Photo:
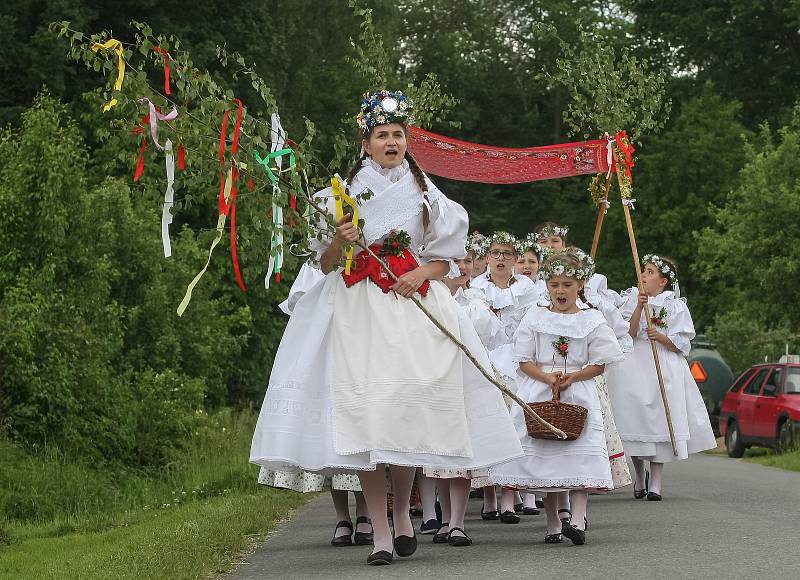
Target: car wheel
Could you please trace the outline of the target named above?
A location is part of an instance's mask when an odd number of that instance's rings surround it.
[[[778,448],[779,452],[786,452],[792,450],[795,445],[795,435],[793,427],[790,420],[785,420],[780,426],[778,433]]]
[[[728,456],[732,458],[741,458],[745,452],[745,446],[737,422],[732,421],[728,427],[725,440],[726,448]]]

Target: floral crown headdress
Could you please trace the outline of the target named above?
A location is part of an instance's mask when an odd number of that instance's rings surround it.
[[[489,236],[487,246],[487,252],[489,247],[493,244],[499,244],[510,245],[513,247],[515,252],[518,252],[518,242],[516,238],[511,234],[507,232],[503,231],[498,231]]]
[[[677,287],[678,281],[674,267],[667,261],[659,256],[654,254],[646,254],[642,260],[642,265],[643,267],[650,263],[654,265],[670,282],[673,289]]]
[[[557,236],[563,238],[568,234],[569,230],[569,226],[551,226],[547,225],[538,232],[536,234],[537,239],[550,237]]]
[[[569,248],[564,250],[556,251],[550,254],[544,262],[540,272],[543,278],[547,280],[555,276],[565,276],[585,282],[589,280],[595,272],[595,267],[594,262],[591,257],[581,250],[577,248]],[[567,259],[571,256],[578,264],[577,268],[572,260]]]
[[[467,237],[466,247],[465,248],[467,252],[472,251],[476,257],[484,257],[490,245],[489,239],[488,237],[476,231]]]
[[[534,252],[537,256],[541,256],[542,248],[537,242],[538,238],[536,234],[530,233],[523,239],[517,241],[515,248],[518,254],[521,255],[529,251]]]
[[[362,132],[366,133],[374,126],[391,123],[414,124],[412,99],[406,96],[400,91],[394,92],[383,90],[372,93],[365,93],[361,106],[361,110],[357,116],[356,120]]]

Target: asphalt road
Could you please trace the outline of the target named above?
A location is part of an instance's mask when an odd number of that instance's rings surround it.
[[[706,580],[737,578],[800,578],[800,473],[768,468],[725,457],[702,455],[665,467],[664,502],[634,501],[630,487],[602,496],[590,496],[587,545],[544,545],[545,516],[523,516],[521,524],[511,525],[480,520],[481,500],[470,500],[466,525],[475,545],[463,548],[432,544],[429,536],[418,536],[420,547],[411,558],[396,558],[392,566],[370,567],[364,563],[372,547],[333,548],[329,544],[336,518],[328,495],[323,495],[297,512],[292,520],[285,523],[253,553],[243,556],[238,566],[226,578],[231,580],[323,578],[348,579],[373,578],[416,578],[585,579],[599,578],[649,580],[664,578],[702,578]]]

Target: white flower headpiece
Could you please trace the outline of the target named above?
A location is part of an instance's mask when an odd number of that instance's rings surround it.
[[[569,227],[565,226],[557,226],[553,227],[548,225],[541,230],[536,235],[538,239],[556,236],[563,238],[567,235],[569,231]]]
[[[654,254],[647,254],[642,260],[642,267],[649,263],[654,265],[670,282],[674,290],[678,283],[677,276],[673,268],[663,259],[659,256]]]
[[[465,248],[468,252],[471,251],[479,258],[485,256],[490,244],[489,238],[477,231],[475,231],[467,237],[466,247]]]
[[[526,252],[530,251],[540,256],[542,249],[538,243],[536,234],[530,233],[522,240],[518,240],[515,246],[518,255],[522,255]]]
[[[556,276],[564,276],[585,282],[589,280],[595,272],[594,260],[584,252],[576,248],[569,248],[564,250],[552,252],[544,263],[540,272],[545,281]],[[580,264],[577,268],[566,259],[567,256],[575,256]]]
[[[518,242],[516,238],[511,234],[507,232],[503,231],[499,231],[492,234],[488,239],[487,250],[493,244],[498,244],[511,245],[514,249],[516,253],[518,250]]]

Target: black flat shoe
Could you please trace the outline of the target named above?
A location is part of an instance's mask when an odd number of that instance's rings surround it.
[[[536,507],[540,509],[542,509],[545,507],[544,502],[543,500],[537,499],[535,502]]]
[[[645,482],[645,486],[643,490],[638,490],[637,492],[635,485],[634,481],[633,489],[634,499],[641,499],[645,498],[648,494],[649,484],[649,472],[646,472]]]
[[[562,527],[562,532],[563,536],[567,537],[574,545],[585,545],[585,531],[579,529],[575,526],[570,524]]]
[[[370,555],[367,559],[367,564],[376,566],[381,565],[387,565],[392,564],[393,560],[393,554],[387,551],[379,551]]]
[[[654,492],[648,492],[647,495],[647,501],[662,501],[662,495]]]
[[[514,512],[516,513],[520,513],[522,512],[524,508],[524,504],[522,503],[518,503],[520,504],[514,504]]]
[[[471,539],[462,528],[454,527],[450,532],[448,536],[448,542],[450,546],[460,547],[469,546],[473,543]],[[464,536],[458,535],[453,536],[453,531],[457,531],[456,530],[461,532]]]
[[[435,519],[432,519],[427,521],[422,524],[420,529],[420,533],[424,535],[435,534],[440,527],[439,521]]]
[[[335,547],[342,547],[349,546],[353,545],[352,539],[353,529],[353,524],[348,521],[340,521],[336,526],[334,534],[334,537],[331,541],[331,545]],[[336,531],[342,527],[350,529],[350,533],[345,535],[340,536],[336,537]]]
[[[558,510],[559,519],[563,525],[569,525],[571,521],[572,513],[570,509],[563,508]],[[568,514],[567,516],[561,516],[562,512]]]
[[[504,511],[499,517],[501,522],[505,524],[518,524],[520,521],[520,517],[511,511]]]
[[[471,491],[469,495],[469,499],[479,498],[483,498],[484,496],[483,490],[482,488],[478,488]]]
[[[499,517],[499,511],[497,510],[487,512],[483,511],[483,505],[481,511],[481,516],[483,520],[497,520]]]
[[[563,535],[560,533],[556,533],[554,534],[547,534],[544,539],[544,543],[549,544],[559,544],[563,543]]]
[[[448,528],[449,526],[447,522],[444,522],[439,528],[436,533],[433,537],[433,543],[438,544],[444,544],[448,543],[448,536],[449,532],[440,532],[444,528]]]
[[[538,515],[541,513],[540,512],[539,508],[533,507],[526,507],[522,510],[523,515]]]
[[[374,532],[360,532],[356,531],[354,534],[354,545],[373,545],[374,539]],[[370,518],[363,516],[359,516],[356,521],[356,527],[360,524],[371,524]]]
[[[394,549],[396,554],[401,557],[407,557],[412,555],[417,550],[418,542],[417,542],[416,534],[411,537],[402,535],[394,538]]]

